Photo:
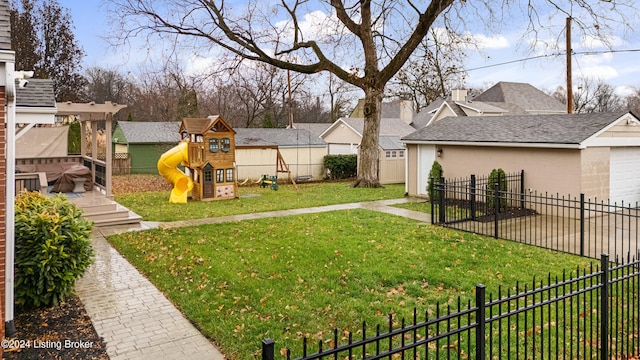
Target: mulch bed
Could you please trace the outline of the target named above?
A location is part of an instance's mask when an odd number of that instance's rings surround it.
[[[526,216],[536,215],[537,214],[534,210],[523,208],[506,208],[501,210],[498,214],[497,219],[502,220],[521,217]],[[476,221],[485,223],[487,222],[491,222],[495,220],[495,214],[489,214],[477,217]]]
[[[498,220],[503,220],[527,216],[537,215],[536,211],[531,209],[516,207],[506,207],[499,210],[497,217]],[[476,217],[475,220],[482,223],[487,223],[495,220],[495,214],[493,210],[488,210],[486,203],[477,201],[475,205],[475,209],[477,213],[485,214]],[[445,207],[454,207],[452,208],[471,210],[471,201],[464,199],[445,199]],[[437,202],[434,206],[438,206]],[[464,219],[465,221],[470,219]]]
[[[108,360],[105,341],[96,333],[90,318],[86,312],[82,303],[78,297],[74,296],[56,307],[33,309],[28,310],[16,307],[15,311],[14,322],[16,329],[16,334],[14,338],[8,339],[10,344],[16,345],[21,344],[20,348],[4,348],[2,359],[52,359],[78,360],[91,359]],[[3,347],[8,344],[3,343]]]

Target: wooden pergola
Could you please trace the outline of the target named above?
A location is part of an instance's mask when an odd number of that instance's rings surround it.
[[[113,116],[128,106],[109,102],[102,104],[96,104],[95,102],[83,103],[61,102],[63,103],[56,103],[57,111],[56,115],[61,116],[74,116],[81,122],[81,151],[84,165],[91,169],[93,183],[99,187],[107,197],[112,197],[112,136],[111,132],[113,120]],[[98,126],[101,121],[105,121],[105,137],[104,152],[105,156],[104,160],[99,159],[98,138]],[[85,134],[88,124],[90,125],[91,133],[91,154],[87,153],[88,146]]]

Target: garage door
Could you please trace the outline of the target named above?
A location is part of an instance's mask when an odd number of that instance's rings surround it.
[[[330,143],[329,146],[329,154],[332,155],[344,155],[357,154],[357,144],[342,144]]]
[[[610,155],[610,201],[613,203],[621,204],[623,200],[625,204],[640,202],[640,148],[625,147],[621,148],[612,148]]]

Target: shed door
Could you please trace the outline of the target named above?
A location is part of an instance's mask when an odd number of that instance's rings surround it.
[[[433,164],[436,159],[435,150],[435,145],[418,145],[418,163],[419,169],[417,169],[418,175],[417,190],[417,194],[426,196],[427,194],[428,196],[427,187],[429,179],[429,173]]]
[[[619,148],[611,148],[610,157],[610,202],[620,204],[623,200],[625,204],[640,202],[640,148],[628,147],[623,147]]]

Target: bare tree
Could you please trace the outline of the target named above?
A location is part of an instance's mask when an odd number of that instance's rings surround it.
[[[626,110],[629,111],[633,112],[636,116],[640,116],[640,88],[634,88],[634,93],[626,97],[625,101],[626,103]]]
[[[620,111],[624,109],[623,99],[615,93],[614,87],[606,83],[602,80],[594,80],[593,78],[581,77],[578,81],[578,87],[573,93],[573,99],[574,113],[612,112],[616,111]]]
[[[439,97],[446,97],[452,89],[464,85],[466,74],[463,65],[466,55],[464,48],[470,41],[459,35],[441,28],[437,31],[432,28],[428,36],[424,38],[412,57],[391,81],[395,85],[390,89],[394,96],[413,100],[415,110],[418,112]]]
[[[330,73],[328,79],[328,92],[330,103],[330,122],[334,122],[340,118],[345,116],[349,113],[348,106],[355,101],[354,97],[349,94],[352,92],[353,85],[350,84],[343,81],[336,81],[335,76]]]
[[[108,69],[97,67],[93,67],[85,70],[85,77],[87,81],[87,87],[86,91],[88,99],[99,103],[103,103],[109,101],[121,104],[127,104],[130,99],[132,84],[126,80],[124,75],[113,69]]]
[[[410,57],[439,17],[445,26],[462,27],[469,18],[478,18],[490,24],[501,24],[500,17],[513,2],[501,0],[484,0],[480,2],[445,0],[418,2],[410,0],[387,0],[383,1],[355,0],[348,1],[340,0],[312,1],[307,0],[251,1],[236,6],[223,0],[183,0],[167,1],[163,4],[156,0],[110,0],[121,21],[117,28],[124,38],[141,34],[177,37],[197,42],[196,46],[208,48],[213,44],[239,58],[262,62],[280,68],[306,74],[328,71],[340,79],[363,90],[365,94],[364,107],[365,122],[358,166],[358,177],[353,186],[372,187],[380,186],[378,175],[380,117],[382,100],[385,86],[398,72]],[[586,9],[586,15],[576,24],[599,34],[607,26],[602,20],[615,16],[633,16],[634,4],[633,0],[619,0],[614,4],[617,8],[606,12],[583,1],[560,0],[542,1],[541,5],[534,1],[524,2],[524,12],[530,19],[528,32],[535,32],[548,21],[539,15],[543,4],[551,5],[552,10],[568,15],[580,8]],[[314,14],[313,20],[309,22],[303,16]],[[520,1],[510,8],[520,9]]]

